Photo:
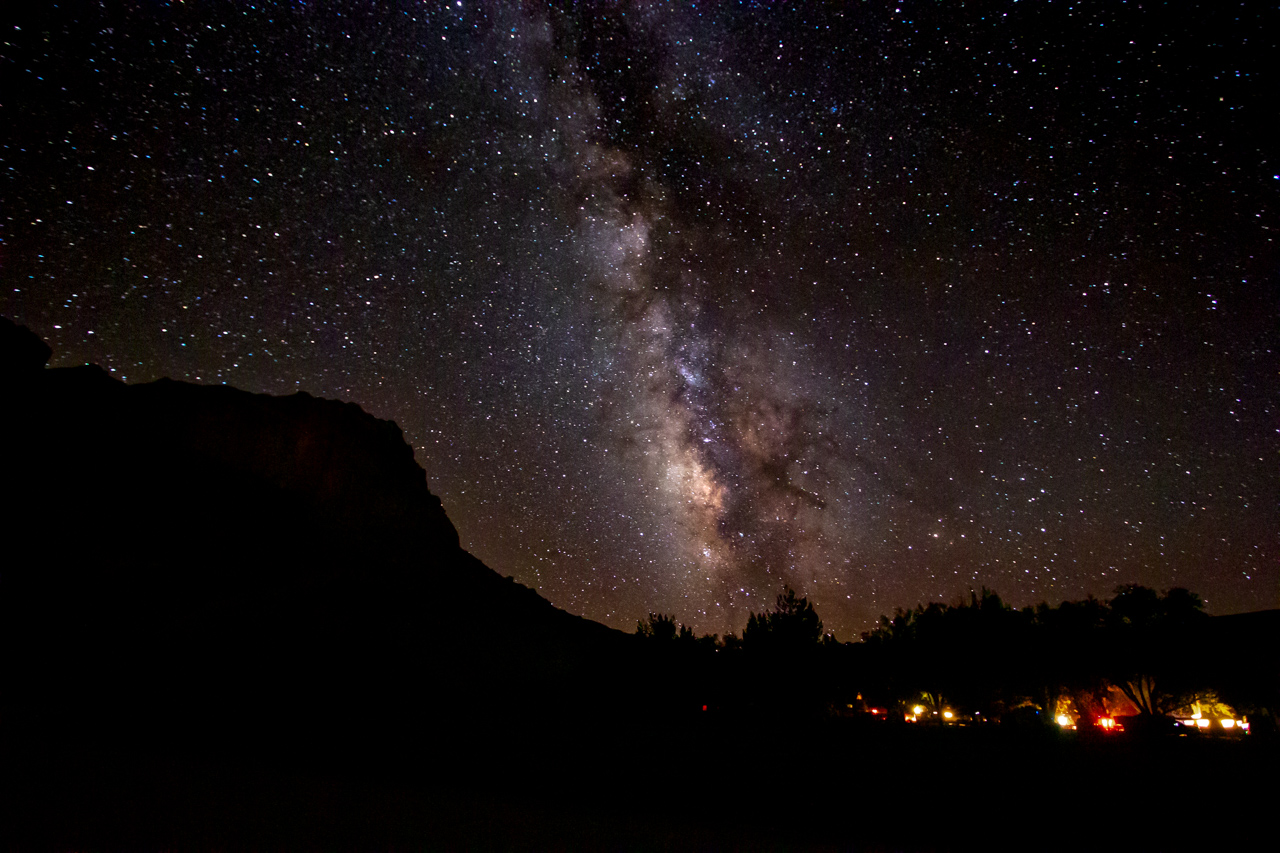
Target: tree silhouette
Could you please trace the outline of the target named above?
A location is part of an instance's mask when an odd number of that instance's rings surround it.
[[[787,586],[782,594],[777,596],[774,611],[761,614],[751,613],[742,638],[743,646],[747,651],[762,650],[781,652],[800,652],[817,647],[823,637],[823,625],[812,605],[806,598],[798,596],[795,590]]]
[[[1206,692],[1204,666],[1195,653],[1194,634],[1207,617],[1199,596],[1183,588],[1169,589],[1162,598],[1155,590],[1136,584],[1119,586],[1109,606],[1112,619],[1109,627],[1112,655],[1107,677],[1144,716],[1157,716],[1194,701]]]
[[[1056,608],[1043,602],[1035,608],[1030,649],[1037,662],[1034,700],[1049,714],[1053,714],[1061,697],[1069,698],[1077,713],[1088,720],[1107,715],[1106,699],[1108,693],[1105,660],[1109,645],[1108,627],[1111,616],[1107,603],[1090,596],[1084,600],[1063,602]]]
[[[666,614],[650,612],[648,616],[648,621],[638,621],[636,634],[646,639],[659,642],[672,641],[677,638],[677,623],[674,617]],[[681,635],[692,632],[685,626],[679,625]]]

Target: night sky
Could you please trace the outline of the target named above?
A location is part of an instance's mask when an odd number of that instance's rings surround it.
[[[650,611],[666,612],[704,632],[738,631],[788,583],[814,602],[828,629],[849,640],[883,612],[992,587],[1015,605],[1110,594],[1121,582],[1193,588],[1216,614],[1280,606],[1277,216],[1276,4],[1119,2],[860,3],[462,2],[7,4],[0,61],[1,312],[46,338],[58,367],[94,361],[131,384],[163,377],[349,400],[401,426],[469,551],[568,610],[629,631]]]

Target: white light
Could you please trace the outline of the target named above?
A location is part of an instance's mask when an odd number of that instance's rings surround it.
[[[1070,725],[1070,718],[1066,715],[1058,715],[1056,720],[1059,725],[1063,727]]]
[[[1235,724],[1235,720],[1231,719],[1223,719],[1221,722],[1223,728],[1229,729],[1234,728]]]

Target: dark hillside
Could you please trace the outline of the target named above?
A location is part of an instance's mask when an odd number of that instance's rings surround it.
[[[396,424],[371,417],[357,406],[299,394],[281,398],[169,381],[127,387],[96,367],[45,369],[49,349],[29,332],[5,321],[2,441],[8,510],[4,520],[3,621],[7,648],[4,699],[7,719],[77,737],[161,739],[314,753],[317,741],[335,754],[404,756],[435,741],[452,726],[519,723],[530,715],[577,707],[579,695],[601,697],[618,687],[632,638],[556,609],[531,590],[500,576],[459,548],[458,536]]]

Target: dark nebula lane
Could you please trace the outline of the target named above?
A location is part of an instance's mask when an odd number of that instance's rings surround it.
[[[1277,10],[1264,2],[1154,9],[1087,0],[1070,4],[504,3],[66,4],[5,15],[0,312],[45,337],[59,366],[95,361],[129,383],[170,377],[349,400],[402,426],[469,550],[567,609],[627,630],[650,611],[666,612],[704,632],[738,631],[787,584],[809,597],[838,638],[852,639],[880,614],[988,586],[1016,605],[1108,594],[1121,582],[1195,589],[1215,614],[1280,606],[1277,530],[1277,166],[1269,135]]]

